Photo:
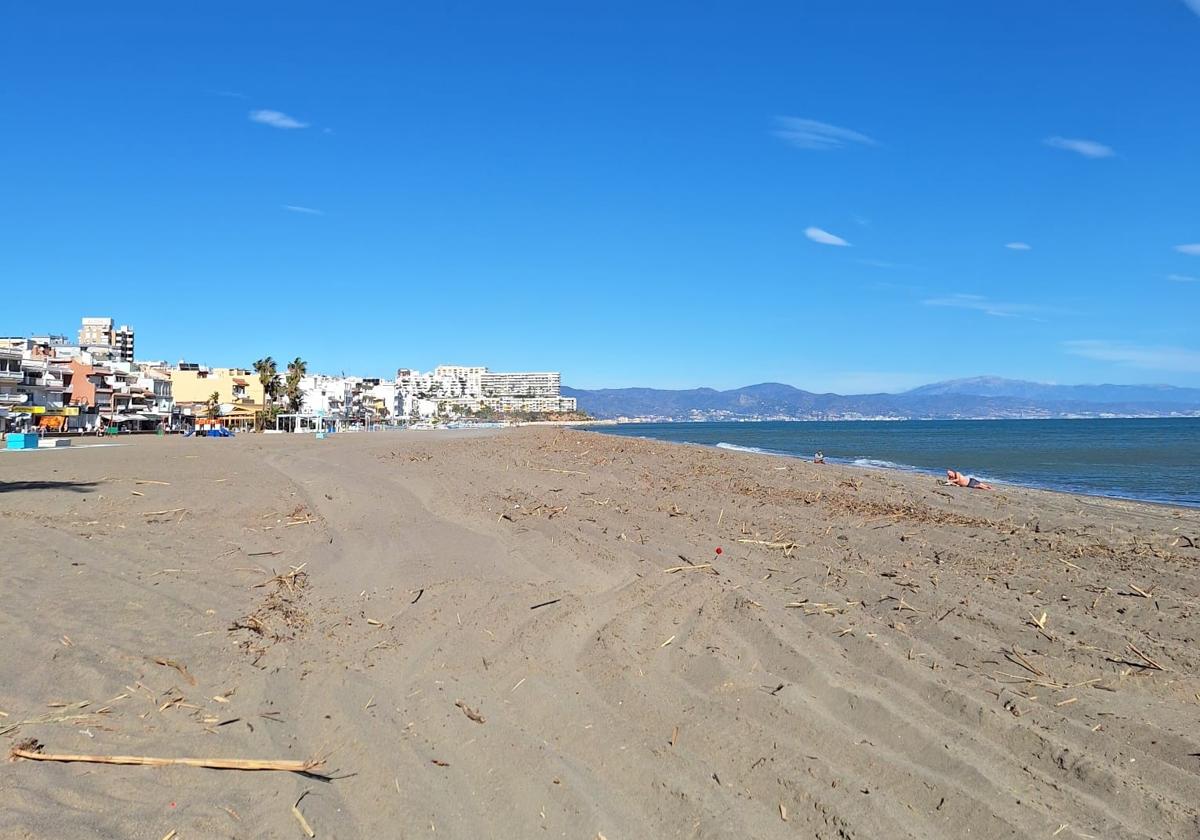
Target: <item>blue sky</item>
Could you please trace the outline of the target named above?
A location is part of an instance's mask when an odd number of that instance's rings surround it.
[[[137,328],[139,357],[246,365],[261,355],[304,356],[314,369],[390,376],[396,367],[475,362],[497,369],[559,369],[573,386],[727,387],[777,380],[816,390],[896,390],[941,378],[987,374],[1060,382],[1160,382],[1200,386],[1200,109],[1200,0],[1015,0],[990,4],[940,0],[794,0],[777,3],[556,3],[76,2],[10,4],[0,34],[0,272],[0,334],[76,330],[80,315],[110,315]]]

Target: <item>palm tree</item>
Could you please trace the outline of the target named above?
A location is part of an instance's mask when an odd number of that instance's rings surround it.
[[[220,394],[215,391],[209,397],[206,402],[206,413],[210,419],[217,419],[220,415]]]
[[[266,416],[270,412],[275,397],[278,392],[278,385],[277,366],[275,361],[271,356],[254,361],[253,367],[257,374],[263,389],[264,410],[258,414],[258,427],[261,432],[265,424]]]
[[[298,356],[288,366],[285,391],[291,413],[297,413],[301,410],[303,405],[304,395],[300,387],[300,382],[307,372],[307,363]]]

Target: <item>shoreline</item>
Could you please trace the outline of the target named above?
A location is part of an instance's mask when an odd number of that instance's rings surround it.
[[[1008,477],[984,470],[968,471],[983,481],[1009,487],[1121,501],[1135,502],[1188,510],[1200,510],[1200,501],[1182,500],[1174,498],[1144,495],[1118,489],[1095,489],[1070,483],[1070,478],[1057,478],[1045,481]],[[620,424],[622,431],[579,429],[607,435],[665,443],[682,444],[793,459],[812,464],[811,456],[775,449],[725,441],[710,441],[678,440],[646,434],[634,434],[639,424]],[[870,456],[849,457],[826,455],[826,464],[861,469],[875,469],[898,473],[931,477],[941,477],[946,469],[959,469],[960,465],[950,464],[937,468],[923,467]],[[1155,420],[1196,418],[1105,418],[1122,420],[1137,419]],[[694,425],[712,426],[714,422],[737,422],[733,421],[696,421]],[[752,421],[759,422],[799,423],[808,421]],[[812,421],[833,423],[843,421]],[[1005,419],[990,422],[1007,422]]]

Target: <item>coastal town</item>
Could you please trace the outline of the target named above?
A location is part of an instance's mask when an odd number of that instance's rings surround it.
[[[401,367],[393,379],[311,373],[302,358],[283,363],[266,356],[243,367],[218,367],[187,361],[140,360],[135,353],[135,329],[106,317],[82,317],[76,340],[53,334],[0,338],[0,431],[40,434],[109,434],[168,431],[240,431],[321,432],[386,425],[433,425],[531,420],[564,421],[584,419],[573,397],[562,396],[560,372],[494,372],[483,366],[440,365],[428,373]]]

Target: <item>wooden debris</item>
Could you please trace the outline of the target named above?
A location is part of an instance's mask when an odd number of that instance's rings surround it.
[[[1167,670],[1162,665],[1144,653],[1132,643],[1128,643],[1128,649],[1146,663],[1143,665],[1139,663],[1129,663],[1142,667],[1154,670],[1163,671]]]
[[[140,515],[147,516],[164,516],[182,512],[188,510],[185,508],[177,508],[173,509],[162,510],[156,511],[144,512]]]
[[[754,539],[737,539],[738,543],[757,545],[774,549],[780,549],[784,551],[785,556],[790,556],[793,551],[799,547],[797,543],[790,541],[770,541]]]
[[[312,838],[316,836],[314,831],[298,807],[300,803],[311,791],[306,790],[296,801],[291,808],[292,813],[300,825],[307,837]]]
[[[455,704],[469,719],[479,724],[483,724],[487,721],[482,714],[468,706],[463,701],[459,700]]]
[[[77,762],[120,765],[163,766],[185,766],[215,769],[253,771],[276,771],[320,775],[315,772],[325,762],[316,759],[304,761],[202,758],[169,758],[142,756],[116,755],[56,754],[41,752],[42,747],[35,739],[15,745],[10,751],[10,758],[40,761]]]
[[[675,640],[676,636],[674,634],[660,645],[660,649],[669,645]]]
[[[676,573],[681,571],[704,570],[713,568],[711,562],[706,564],[694,565],[689,565],[670,567],[663,570],[664,573]]]
[[[539,608],[551,605],[558,603],[563,599],[557,598],[551,600],[540,603],[534,605],[529,608],[531,610],[535,610]]]
[[[162,658],[153,658],[154,663],[177,670],[188,682],[192,686],[197,684],[195,677],[189,673],[186,667],[174,660]]]

